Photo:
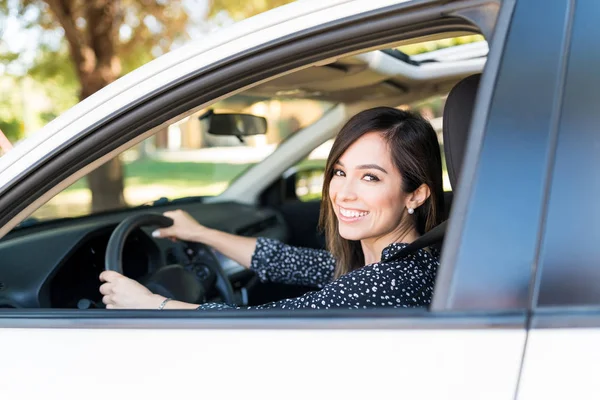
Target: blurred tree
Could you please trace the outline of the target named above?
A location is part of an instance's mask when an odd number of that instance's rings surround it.
[[[37,47],[36,55],[31,66],[27,72],[28,76],[37,82],[41,83],[43,90],[48,98],[52,99],[50,107],[40,115],[40,119],[43,124],[49,123],[52,119],[76,104],[79,98],[80,84],[71,61],[68,47],[66,43],[61,43],[58,48],[54,49],[43,43]]]
[[[47,35],[59,33],[64,46],[53,49],[41,46],[31,72],[48,77],[59,77],[69,83],[69,76],[74,77],[79,88],[78,99],[82,100],[114,81],[121,75],[167,51],[176,40],[185,37],[185,25],[189,19],[182,0],[26,0],[0,0],[0,15],[4,17],[11,15],[24,22],[24,27],[32,29],[43,29]],[[92,193],[92,211],[96,212],[125,206],[124,195],[123,168],[119,159],[115,158],[88,175],[88,183]],[[12,53],[4,57],[15,58]]]
[[[60,44],[53,47],[40,42],[38,52],[28,73],[39,81],[53,81],[52,87],[60,89],[52,93],[53,100],[59,99],[53,113],[61,112],[74,102],[71,94],[76,91],[78,100],[82,100],[115,80],[122,75],[166,52],[179,40],[187,40],[186,27],[189,19],[184,0],[0,0],[0,22],[10,15],[17,18],[27,29],[42,29],[46,36],[58,35]],[[96,212],[125,206],[124,195],[123,167],[119,159],[115,158],[88,175],[88,184],[92,194],[92,211]],[[211,0],[209,14],[213,16],[226,9],[232,20],[239,20],[287,3],[293,0],[250,0],[242,2],[235,0]],[[0,49],[0,62],[5,64],[17,59],[19,55]]]
[[[13,118],[9,120],[0,119],[0,129],[9,140],[12,143],[16,142],[20,138],[21,130],[20,124],[21,124],[19,120]]]

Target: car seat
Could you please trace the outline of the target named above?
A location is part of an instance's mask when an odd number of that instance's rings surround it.
[[[447,98],[444,109],[443,122],[444,151],[451,188],[456,189],[462,166],[476,97],[478,91],[481,74],[475,74],[467,77],[458,82],[452,89]],[[423,235],[396,254],[393,258],[400,259],[415,251],[429,246],[440,245],[443,241],[446,229],[447,219],[440,224]],[[454,193],[447,193],[445,197],[447,214],[448,217]]]

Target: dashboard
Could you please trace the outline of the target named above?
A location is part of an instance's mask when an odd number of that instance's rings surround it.
[[[162,213],[173,208],[163,206],[109,213],[81,218],[44,223],[11,232],[0,240],[0,308],[87,308],[101,305],[101,296],[98,291],[100,284],[98,276],[104,269],[104,259],[109,238],[117,224],[131,215],[146,213]],[[289,233],[285,223],[275,210],[229,202],[204,204],[200,203],[180,205],[176,207],[187,211],[203,225],[243,236],[265,236],[285,241]],[[152,226],[134,230],[128,237],[123,252],[123,266],[125,275],[139,281],[160,267],[176,261],[173,257],[174,244],[169,240],[151,238]],[[251,272],[219,253],[214,252],[224,271],[231,281],[238,280]],[[237,281],[233,286],[239,289],[240,285]]]
[[[78,245],[76,249],[64,260],[48,282],[47,289],[51,308],[74,308],[81,307],[87,301],[89,305],[98,306],[101,301],[101,296],[99,292],[100,282],[98,278],[101,272],[105,270],[105,255],[111,231],[104,230],[92,234]],[[138,281],[160,266],[160,253],[157,246],[153,242],[141,229],[137,229],[128,236],[123,252],[123,269],[124,275]]]

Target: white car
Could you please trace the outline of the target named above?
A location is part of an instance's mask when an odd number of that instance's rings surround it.
[[[600,214],[594,201],[600,191],[596,168],[600,168],[600,52],[594,42],[600,35],[600,3],[570,0],[472,0],[331,0],[295,2],[239,23],[146,64],[80,103],[0,158],[0,392],[3,399],[228,398],[370,398],[534,399],[599,398],[600,390],[594,375],[600,359]],[[399,107],[447,94],[455,87],[444,108],[444,147],[452,202],[432,304],[428,309],[216,312],[100,309],[98,287],[107,252],[121,261],[126,275],[140,279],[186,257],[178,243],[151,238],[149,226],[134,225],[135,219],[181,207],[205,225],[249,236],[268,236],[296,245],[319,247],[323,242],[317,231],[319,171],[331,140],[351,114],[379,105]],[[260,284],[252,273],[209,249],[200,248],[195,273],[210,282],[202,296],[208,301],[230,300],[242,306],[297,295],[308,289]],[[268,122],[268,134],[239,139],[206,134],[201,126],[207,112],[263,115]],[[92,196],[81,179],[110,165],[125,165],[124,203],[101,195],[116,182],[96,182]],[[411,56],[398,52],[398,46],[480,33],[487,41]],[[123,220],[129,224],[116,245],[108,240]],[[472,76],[482,73],[478,86]]]

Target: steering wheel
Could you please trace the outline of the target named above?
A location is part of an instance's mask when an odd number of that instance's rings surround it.
[[[160,267],[148,277],[146,285],[149,289],[166,297],[170,297],[183,302],[194,303],[202,302],[206,292],[214,285],[220,295],[227,304],[235,304],[235,300],[233,288],[222,267],[212,251],[203,244],[186,242],[181,241],[180,246],[184,247],[184,253],[189,256],[202,253],[202,260],[190,258],[191,269],[178,264],[173,264]],[[129,234],[139,227],[148,226],[170,227],[173,223],[172,219],[159,214],[144,213],[126,218],[117,226],[111,235],[107,247],[105,259],[105,269],[115,271],[123,275],[123,265],[122,261],[124,245]],[[200,267],[207,271],[203,279],[199,279],[197,274],[192,271]]]

